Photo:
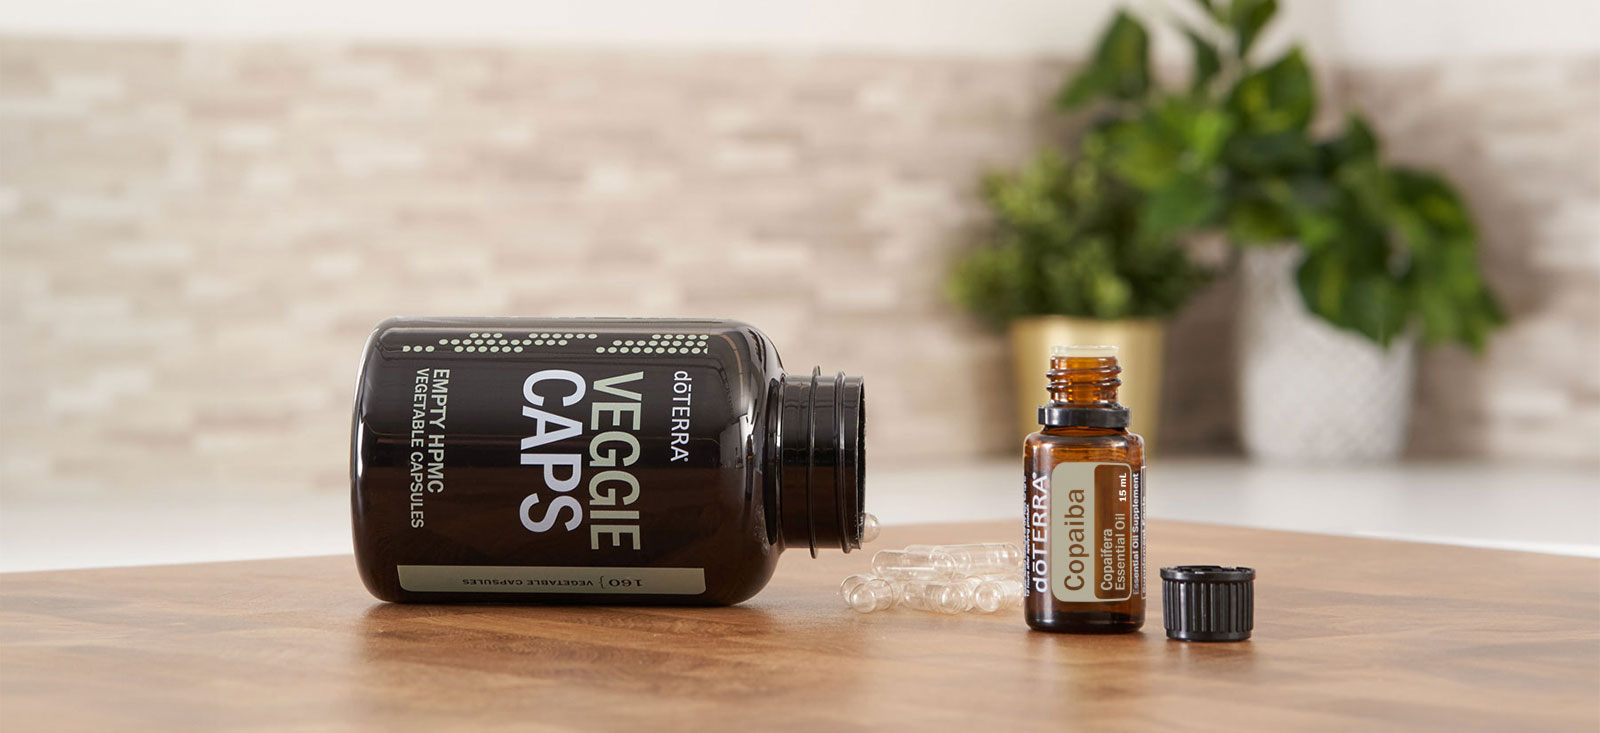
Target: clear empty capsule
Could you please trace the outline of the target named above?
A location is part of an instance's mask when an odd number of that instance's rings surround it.
[[[973,606],[973,590],[978,582],[973,579],[957,579],[955,580],[909,580],[896,583],[900,591],[899,603],[905,607],[920,611],[953,614],[965,612]]]
[[[902,551],[913,557],[924,558],[927,566],[935,569],[938,573],[948,577],[985,575],[1010,571],[1021,567],[1022,553],[1018,546],[1011,543],[974,543],[970,544],[935,545],[910,545]]]
[[[844,578],[841,583],[839,591],[841,598],[846,599],[847,604],[851,592],[862,584],[874,579],[874,576],[865,574],[853,574]]]
[[[929,604],[929,587],[936,581],[920,580],[907,580],[894,583],[894,587],[898,590],[898,604],[915,610],[927,611],[934,610]]]
[[[895,593],[885,580],[879,579],[861,586],[852,591],[848,600],[852,609],[862,613],[868,613],[886,610],[892,607],[895,602]]]
[[[983,613],[993,613],[1005,608],[1020,606],[1023,596],[1023,584],[1019,578],[1012,577],[990,576],[979,580],[973,591],[973,609]]]
[[[964,578],[939,584],[937,588],[933,590],[935,594],[935,605],[938,611],[948,614],[958,614],[970,610],[974,604],[975,589],[979,584],[978,579]]]
[[[863,517],[863,523],[861,541],[863,544],[872,542],[879,536],[880,530],[879,520],[872,513],[865,513]]]
[[[875,553],[872,563],[873,572],[880,577],[896,581],[909,580],[932,580],[949,577],[951,572],[947,566],[942,567],[936,566],[934,557],[925,550],[915,550],[908,548],[904,550],[882,550]]]
[[[920,611],[956,614],[974,610],[986,613],[1020,605],[1023,597],[1022,553],[1016,545],[1009,543],[976,543],[951,545],[913,545],[901,550],[881,550],[872,559],[873,573],[848,576],[840,586],[840,595],[851,608],[864,613],[879,611],[898,605]],[[869,517],[864,528],[864,538],[868,528],[877,522]]]
[[[886,580],[871,575],[858,574],[847,577],[841,584],[840,595],[849,607],[861,613],[869,613],[888,609],[894,605],[896,596],[895,588]]]

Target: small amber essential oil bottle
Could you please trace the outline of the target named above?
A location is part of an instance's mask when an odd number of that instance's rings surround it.
[[[1113,346],[1058,346],[1053,349],[1048,374],[1050,402],[1038,410],[1043,429],[1028,436],[1024,444],[1025,498],[1025,615],[1028,626],[1041,631],[1076,633],[1121,633],[1139,630],[1144,620],[1144,443],[1141,437],[1128,431],[1129,410],[1116,402],[1121,372]]]

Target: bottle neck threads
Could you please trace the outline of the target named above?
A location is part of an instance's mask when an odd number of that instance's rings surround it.
[[[1114,354],[1081,355],[1077,354],[1063,355],[1053,355],[1047,373],[1050,403],[1039,408],[1039,421],[1047,427],[1080,427],[1125,428],[1129,425],[1129,410],[1117,402],[1117,391],[1121,383],[1119,376],[1122,371]]]
[[[776,533],[786,547],[806,546],[814,557],[818,548],[839,548],[847,552],[860,547],[864,520],[864,380],[841,373],[825,378],[818,367],[809,376],[782,375],[774,385],[777,409],[770,426],[775,465],[768,468],[773,478],[769,494],[769,516],[776,518]]]

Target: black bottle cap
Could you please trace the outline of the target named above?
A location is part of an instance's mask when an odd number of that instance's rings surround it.
[[[1253,591],[1254,569],[1246,567],[1227,567],[1211,565],[1186,565],[1161,568],[1160,573],[1163,583],[1163,618],[1167,636],[1172,639],[1184,641],[1241,641],[1250,638],[1253,627]]]

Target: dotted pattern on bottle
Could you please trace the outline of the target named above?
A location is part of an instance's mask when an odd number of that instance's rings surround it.
[[[594,347],[597,353],[614,354],[704,354],[708,352],[707,334],[653,334],[647,339],[642,336],[630,339],[621,337],[613,339],[610,345]]]
[[[429,353],[440,352],[464,354],[485,354],[522,353],[540,348],[563,347],[600,339],[601,335],[597,333],[540,331],[523,333],[487,332],[471,332],[464,336],[439,338],[431,343],[401,345],[400,350],[404,353]],[[608,344],[594,346],[594,353],[655,355],[662,354],[707,354],[709,334],[675,333],[658,333],[647,336],[641,334],[630,338],[622,336],[612,338]]]

